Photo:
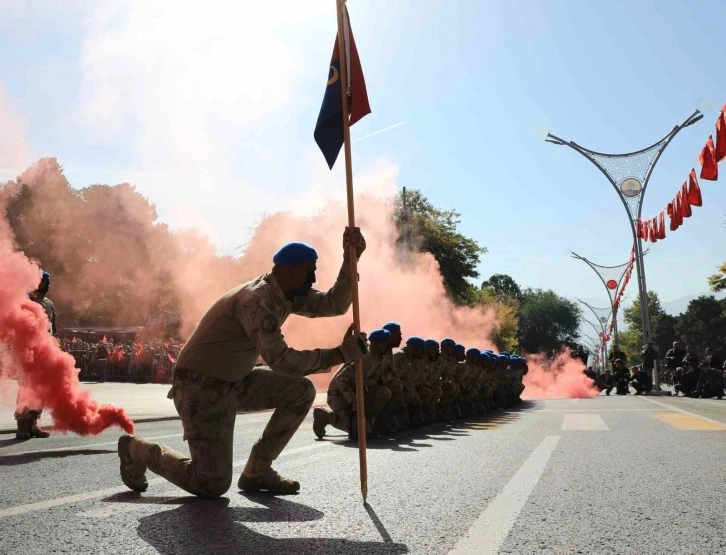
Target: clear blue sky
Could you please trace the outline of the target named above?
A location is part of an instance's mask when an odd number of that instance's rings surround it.
[[[612,265],[627,261],[631,242],[625,211],[611,187],[593,166],[569,149],[546,144],[532,132],[537,126],[601,152],[633,151],[653,143],[692,112],[705,97],[719,108],[726,100],[726,48],[722,39],[726,10],[724,2],[565,1],[349,0],[349,8],[374,112],[353,128],[354,139],[403,121],[404,125],[354,144],[356,170],[397,174],[395,187],[420,188],[436,205],[461,211],[462,231],[490,249],[479,267],[483,279],[494,273],[508,273],[524,286],[551,288],[567,296],[606,301],[601,286],[589,268],[568,256],[573,250],[601,264]],[[232,11],[212,1],[181,9],[178,2],[75,3],[71,10],[63,2],[23,3],[0,0],[0,84],[4,90],[4,131],[0,131],[0,145],[10,132],[26,141],[30,157],[57,155],[73,185],[131,180],[158,205],[161,217],[175,225],[199,225],[226,251],[243,242],[245,230],[261,212],[294,206],[303,194],[323,196],[333,183],[342,199],[342,164],[330,175],[311,138],[335,30],[333,2],[242,3]],[[678,230],[653,247],[647,261],[648,285],[666,301],[707,290],[706,278],[725,258],[726,169],[721,183],[702,182],[704,205]],[[657,215],[687,176],[717,116],[712,110],[700,123],[683,131],[668,148],[654,174],[646,196],[644,215]],[[0,179],[8,179],[23,161],[0,158]]]

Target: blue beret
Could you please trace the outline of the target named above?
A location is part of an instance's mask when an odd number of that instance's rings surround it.
[[[315,262],[318,258],[317,253],[313,247],[305,243],[299,242],[292,242],[285,245],[278,250],[273,257],[273,264],[283,266],[300,266],[311,262]]]
[[[479,349],[473,348],[468,348],[470,349],[466,350],[466,355],[467,357],[473,355],[478,356],[481,354],[480,353]]]
[[[43,271],[42,274],[42,279],[46,280],[50,280],[51,275],[49,272],[45,271]]]
[[[490,358],[490,354],[485,351],[484,351],[480,353],[480,359],[485,360],[489,360]]]
[[[456,345],[454,340],[450,338],[444,338],[443,340],[442,338],[441,345],[443,347],[448,346],[455,347],[455,345]]]
[[[425,342],[422,338],[415,336],[411,336],[413,337],[408,338],[406,342],[406,345],[413,348],[424,348],[425,346]]]
[[[439,342],[433,339],[426,339],[425,342],[425,347],[428,348],[434,348],[438,349],[439,347]]]
[[[465,353],[465,346],[461,344],[456,344],[455,347],[455,352],[460,353]]]
[[[504,355],[508,357],[512,356],[511,355],[508,351],[503,351],[499,354],[502,355]]]
[[[490,349],[487,349],[482,352],[490,353],[492,353],[494,352]]]
[[[383,329],[387,330],[391,333],[400,333],[401,331],[401,325],[395,322],[389,322],[389,323],[384,324]]]
[[[384,329],[376,329],[369,334],[368,338],[371,343],[387,343],[391,335],[389,331]]]
[[[503,361],[508,362],[510,357],[506,355],[500,354],[497,358],[499,362]]]

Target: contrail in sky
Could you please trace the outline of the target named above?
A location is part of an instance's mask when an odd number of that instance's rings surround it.
[[[354,140],[353,143],[356,143],[365,139],[375,136],[406,124],[406,121],[402,121],[397,123],[379,130],[369,134],[365,135]]]

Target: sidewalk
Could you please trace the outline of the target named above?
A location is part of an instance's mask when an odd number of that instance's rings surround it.
[[[91,391],[92,398],[102,404],[110,404],[124,408],[135,423],[153,421],[179,419],[172,401],[166,397],[171,386],[167,384],[97,383],[87,383],[83,382],[82,387]],[[17,383],[13,381],[0,381],[0,434],[15,432],[16,424],[14,419],[15,401],[17,393]],[[40,420],[41,427],[52,427],[53,422],[48,412],[44,412]],[[314,406],[322,406],[326,404],[326,393],[319,391],[314,402]]]

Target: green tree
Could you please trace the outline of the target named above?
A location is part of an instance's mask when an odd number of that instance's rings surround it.
[[[668,315],[663,309],[658,294],[653,291],[648,291],[648,305],[651,331],[653,335],[653,344],[658,350],[659,357],[663,357],[676,338],[674,332],[675,323],[672,316]],[[645,341],[643,330],[640,303],[640,297],[637,297],[630,306],[623,309],[623,317],[627,326],[627,331],[619,334],[620,348],[628,355],[628,359],[631,364],[639,364],[641,351]]]
[[[478,294],[478,300],[476,304],[486,308],[492,308],[496,314],[497,326],[492,335],[491,339],[500,351],[505,351],[514,352],[518,350],[518,340],[519,320],[518,316],[519,306],[519,301],[505,295],[497,295],[491,287],[485,287]]]
[[[708,277],[708,282],[713,292],[718,292],[726,290],[726,262],[719,267],[719,272]]]
[[[573,302],[556,294],[550,290],[532,289],[528,288],[524,290],[519,310],[519,330],[518,337],[519,347],[525,352],[532,353],[555,350],[564,345],[570,345],[576,342],[579,335],[579,328],[582,316],[580,308]]]
[[[501,295],[505,295],[521,302],[522,296],[522,292],[520,286],[509,275],[503,274],[494,274],[487,280],[482,283],[482,289],[489,287],[493,289],[496,294]]]
[[[402,192],[396,196],[397,209],[395,219],[400,234],[399,243],[405,243],[407,247],[431,253],[437,261],[446,287],[456,304],[474,305],[477,299],[474,286],[467,280],[479,278],[479,274],[476,269],[481,257],[487,251],[474,240],[459,233],[460,214],[454,210],[441,210],[433,206],[428,199],[417,190],[407,190],[407,202],[408,214],[404,214],[402,208]]]
[[[701,296],[689,302],[688,309],[678,319],[676,328],[686,344],[691,345],[699,356],[703,356],[705,349],[711,347],[718,350],[726,346],[726,318],[724,318],[724,311],[726,307],[726,300],[718,300],[713,296]]]

